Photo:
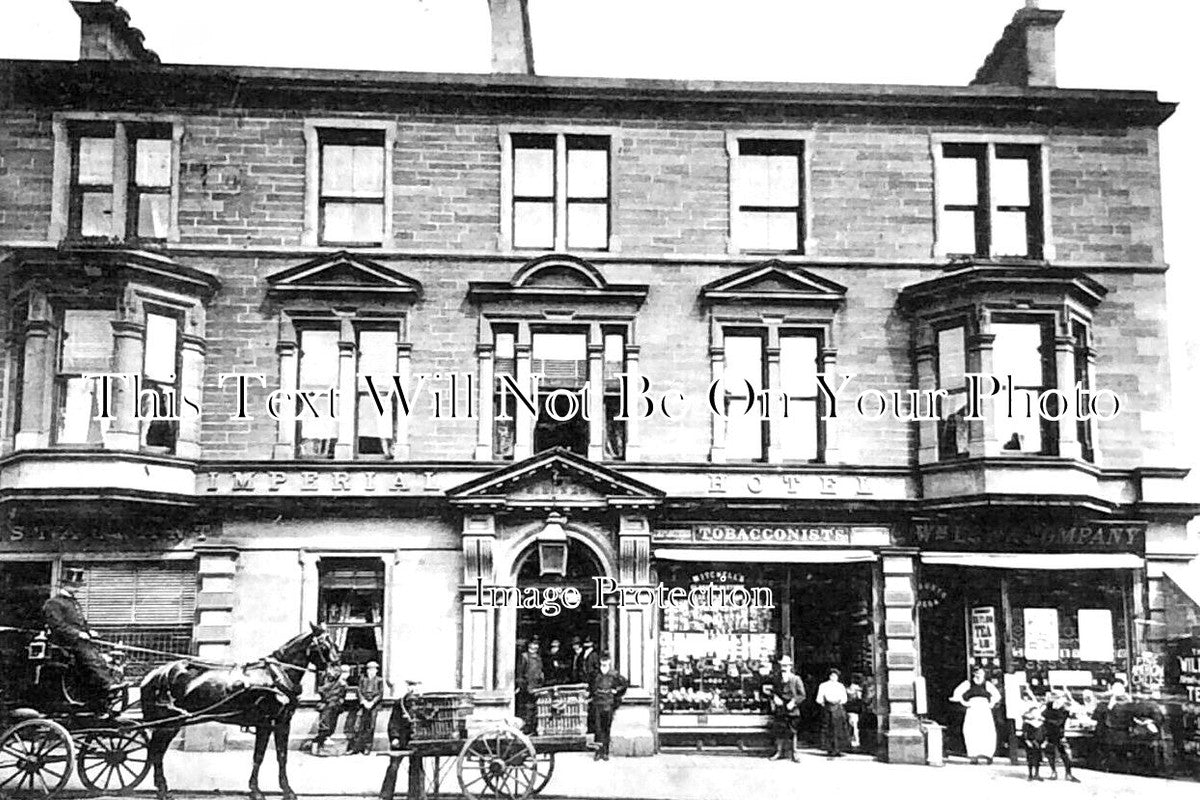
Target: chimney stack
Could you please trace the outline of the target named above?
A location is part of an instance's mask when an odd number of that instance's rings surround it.
[[[144,37],[141,31],[130,25],[130,16],[125,10],[117,6],[116,0],[100,0],[96,2],[85,2],[81,0],[71,0],[71,4],[81,20],[80,60],[135,61],[159,63],[159,56],[144,46]]]
[[[492,45],[492,68],[494,73],[534,75],[532,42],[530,30],[527,0],[488,0],[491,19]]]
[[[1060,10],[1044,10],[1039,7],[1037,0],[1026,0],[1025,6],[1016,12],[997,43],[975,75],[972,85],[994,84],[1027,87],[1056,87],[1055,46],[1055,28],[1064,12]]]

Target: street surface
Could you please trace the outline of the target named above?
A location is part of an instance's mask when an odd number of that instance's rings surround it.
[[[1118,798],[1153,798],[1157,800],[1193,800],[1200,795],[1200,788],[1195,781],[1161,779],[1077,770],[1081,784],[1025,782],[1025,767],[999,760],[992,766],[953,761],[944,767],[889,765],[861,755],[831,760],[816,752],[804,752],[799,763],[771,762],[763,758],[718,755],[664,754],[646,758],[615,758],[607,762],[594,762],[589,755],[572,753],[558,755],[555,770],[543,798],[600,798],[606,800],[794,800],[798,797],[871,798],[883,800],[936,800],[965,796],[975,800]],[[303,800],[376,795],[388,760],[378,756],[315,757],[292,750],[288,755],[291,783]],[[166,756],[167,777],[178,800],[212,800],[216,797],[245,797],[252,753],[243,750],[217,753],[170,751]],[[268,752],[259,781],[268,798],[279,798],[273,750]],[[154,797],[149,775],[134,798]],[[457,780],[450,776],[448,790],[457,792]],[[406,775],[403,771],[397,788],[403,790]]]

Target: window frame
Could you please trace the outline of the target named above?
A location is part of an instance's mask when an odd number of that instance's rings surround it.
[[[335,319],[307,318],[295,319],[295,386],[298,393],[307,390],[302,381],[304,356],[303,339],[306,332],[324,331],[334,333],[334,361],[337,366],[337,372],[332,381],[325,389],[337,389],[341,388],[340,327],[339,320]],[[308,460],[331,461],[335,460],[341,432],[338,423],[338,417],[332,417],[328,420],[333,427],[333,435],[329,440],[328,453],[318,455],[302,453],[301,448],[305,440],[302,435],[304,422],[317,419],[304,413],[307,408],[297,395],[295,399],[296,415],[294,421],[294,449],[293,458],[297,460]],[[318,406],[318,413],[327,410]],[[357,430],[357,420],[355,419],[355,430]]]
[[[971,349],[970,345],[971,333],[970,320],[960,316],[941,319],[932,323],[933,363],[934,389],[939,392],[945,392],[948,399],[958,395],[966,396],[966,382],[957,387],[943,386],[941,382],[942,352],[940,335],[944,332],[957,329],[962,332],[962,372],[964,376],[971,371]],[[967,446],[964,450],[951,453],[943,449],[943,427],[948,421],[946,416],[949,403],[942,402],[937,409],[938,417],[935,423],[936,449],[938,462],[952,461],[969,457],[970,453],[969,421],[963,419],[961,423],[967,425]]]
[[[1095,385],[1094,376],[1094,363],[1095,353],[1093,341],[1093,326],[1091,321],[1073,315],[1068,320],[1069,330],[1073,339],[1074,379],[1080,383],[1089,396]],[[1080,448],[1081,458],[1090,463],[1096,462],[1096,439],[1097,429],[1091,417],[1076,420],[1076,437]]]
[[[730,254],[799,255],[817,255],[818,242],[812,235],[813,209],[811,166],[814,132],[806,130],[738,130],[726,132],[726,151],[728,163],[728,210],[727,249]],[[780,251],[748,246],[739,235],[738,215],[742,207],[750,204],[745,203],[740,188],[740,148],[743,141],[781,146],[785,143],[794,143],[799,149],[799,172],[800,194],[798,210],[797,249]]]
[[[1050,176],[1047,137],[1042,135],[1004,134],[974,134],[945,132],[929,134],[934,184],[933,191],[934,223],[932,257],[939,259],[957,258],[1026,261],[1053,261],[1056,256],[1052,234],[1050,206]],[[1006,210],[996,203],[992,187],[997,148],[1004,149],[1011,147],[1028,147],[1033,151],[1036,164],[1029,165],[1030,201],[1027,213],[1027,255],[998,254],[993,233],[997,213]],[[980,245],[987,244],[986,253],[967,254],[952,252],[948,249],[944,233],[946,210],[941,198],[945,195],[945,147],[957,145],[979,148],[984,153],[977,170],[977,184],[976,251],[985,249]]]
[[[570,252],[590,253],[619,252],[620,244],[614,223],[618,211],[614,182],[616,176],[615,159],[618,154],[619,129],[611,127],[575,126],[498,126],[501,157],[500,245],[502,250],[527,253]],[[553,137],[554,145],[553,244],[549,247],[518,246],[515,242],[515,204],[521,198],[515,194],[515,150],[521,148],[513,141],[522,137],[536,138]],[[568,191],[568,152],[573,149],[592,150],[601,148],[590,147],[571,148],[571,139],[604,139],[606,145],[603,149],[607,157],[607,196],[603,198],[572,198]],[[569,208],[574,204],[596,204],[603,203],[607,211],[607,227],[606,246],[598,248],[569,246]],[[537,196],[527,200],[547,202],[545,197]]]
[[[712,323],[712,333],[715,349],[721,353],[721,377],[725,374],[726,355],[725,340],[731,335],[761,339],[761,391],[770,398],[770,415],[761,421],[761,456],[750,459],[739,458],[731,459],[728,454],[728,419],[714,414],[714,425],[724,426],[724,435],[721,439],[722,459],[727,463],[772,464],[827,464],[828,454],[828,441],[825,402],[819,387],[814,387],[814,396],[787,395],[789,404],[793,398],[809,401],[815,399],[816,453],[812,459],[787,458],[783,456],[781,447],[773,443],[772,432],[774,427],[770,417],[781,413],[776,405],[786,391],[782,383],[782,353],[781,340],[790,337],[815,339],[816,349],[815,373],[822,373],[826,363],[834,352],[830,346],[831,334],[827,325],[807,320],[780,319],[756,320],[714,317]],[[772,360],[779,364],[780,384],[772,385],[770,381]],[[724,400],[730,396],[727,391]]]
[[[63,358],[66,341],[66,314],[75,311],[111,313],[110,325],[120,320],[115,299],[110,306],[98,302],[88,303],[55,303],[52,312],[54,339],[54,348],[51,365],[52,400],[50,410],[50,425],[48,433],[48,445],[53,448],[103,448],[105,444],[105,435],[112,420],[102,421],[99,441],[60,442],[60,429],[62,425],[67,387],[71,379],[82,379],[83,373],[63,371]],[[112,371],[115,358],[116,340],[115,333],[110,330],[109,363],[108,371]],[[93,388],[93,399],[100,390],[99,380]]]
[[[996,310],[990,316],[988,331],[993,336],[992,347],[994,351],[995,324],[1036,325],[1040,331],[1039,353],[1041,372],[1041,386],[1036,388],[1041,392],[1058,388],[1057,371],[1057,355],[1055,343],[1057,321],[1053,314],[1045,313]],[[1004,441],[1001,435],[1001,409],[997,405],[993,434],[1000,446],[1002,456],[1057,456],[1059,452],[1059,422],[1040,416],[1038,402],[1033,403],[1033,413],[1038,415],[1041,446],[1038,451],[1026,450],[1004,450]],[[1024,385],[1013,385],[1013,391],[1028,391],[1031,387]],[[999,395],[992,401],[999,403]]]
[[[360,415],[360,402],[365,397],[370,399],[370,391],[364,389],[365,383],[360,382],[362,355],[362,333],[367,332],[384,332],[393,333],[395,337],[392,353],[392,374],[399,374],[399,350],[403,343],[403,326],[400,321],[392,319],[374,319],[368,318],[355,318],[354,324],[355,348],[354,358],[355,366],[355,392],[353,458],[357,460],[394,460],[398,435],[397,416],[399,412],[399,401],[390,386],[384,386],[388,393],[387,397],[381,398],[392,405],[389,425],[391,433],[390,444],[382,453],[362,453],[362,423]],[[377,383],[376,390],[380,392],[381,388]]]
[[[183,120],[179,115],[106,112],[56,112],[52,118],[54,149],[50,220],[47,230],[48,239],[55,241],[178,242],[180,238],[179,213],[181,178],[181,146],[184,130]],[[130,203],[135,164],[129,152],[139,138],[164,139],[164,136],[137,136],[138,131],[155,128],[168,131],[171,144],[170,184],[169,191],[154,192],[169,195],[167,229],[165,237],[138,237],[136,221],[137,203]],[[77,200],[76,181],[79,166],[77,141],[88,132],[108,128],[112,128],[113,158],[112,201],[111,205],[112,231],[111,236],[83,236],[78,232],[82,209]]]
[[[305,213],[302,240],[305,246],[326,248],[331,250],[352,249],[386,249],[394,246],[394,156],[397,134],[396,122],[377,119],[348,117],[344,118],[310,118],[304,120],[304,133],[306,146],[305,165]],[[321,189],[323,152],[322,139],[322,133],[343,133],[351,136],[379,132],[383,138],[383,185],[382,190],[383,224],[380,242],[327,242],[323,240],[324,217],[324,199]]]

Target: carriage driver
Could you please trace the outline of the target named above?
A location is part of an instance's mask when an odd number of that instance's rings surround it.
[[[45,602],[42,610],[45,623],[50,632],[51,642],[75,654],[78,684],[83,696],[79,699],[92,710],[99,711],[107,710],[113,694],[120,689],[113,677],[106,661],[94,643],[90,627],[75,596],[84,581],[84,572],[82,568],[67,567],[63,571],[59,593]]]

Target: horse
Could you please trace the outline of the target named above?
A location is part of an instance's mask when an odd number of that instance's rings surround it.
[[[152,730],[148,749],[158,800],[170,798],[163,765],[164,755],[172,740],[184,726],[200,721],[213,721],[255,729],[254,760],[249,782],[250,800],[264,800],[258,785],[258,776],[269,738],[274,735],[280,786],[284,800],[295,800],[296,796],[289,784],[286,769],[288,741],[291,723],[301,691],[301,679],[309,664],[321,671],[339,661],[338,649],[324,629],[311,623],[311,630],[294,637],[265,658],[239,667],[217,668],[203,666],[191,660],[183,659],[157,667],[146,675],[140,686],[141,705],[144,719]]]

